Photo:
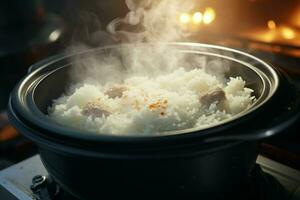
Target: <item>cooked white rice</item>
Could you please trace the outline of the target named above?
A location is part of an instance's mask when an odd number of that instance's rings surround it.
[[[230,118],[235,115],[249,108],[255,99],[251,94],[254,91],[245,87],[245,81],[240,77],[230,78],[225,84],[216,77],[207,73],[202,69],[195,69],[190,71],[181,68],[169,74],[160,76],[153,78],[142,76],[131,77],[116,85],[123,88],[121,95],[111,97],[106,93],[116,86],[111,84],[99,85],[85,84],[78,87],[69,95],[64,95],[56,100],[49,109],[49,117],[59,123],[68,126],[101,134],[126,135],[148,135],[167,134],[161,132],[173,130],[178,130],[190,128],[204,128]],[[214,91],[224,91],[225,99],[210,98]]]

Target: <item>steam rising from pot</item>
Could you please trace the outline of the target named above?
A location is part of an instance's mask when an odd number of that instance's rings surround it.
[[[138,75],[155,76],[170,72],[181,67],[190,68],[210,66],[208,72],[212,71],[222,79],[224,70],[226,71],[226,66],[220,61],[216,60],[208,65],[208,61],[202,57],[197,57],[187,58],[187,55],[178,53],[178,50],[165,43],[172,42],[182,41],[187,35],[180,26],[179,19],[179,14],[183,12],[188,12],[194,8],[193,1],[179,0],[125,0],[129,11],[124,18],[117,18],[110,22],[105,30],[98,31],[88,38],[102,41],[99,46],[103,45],[121,43],[121,44],[130,43],[132,45],[122,45],[122,48],[105,54],[90,53],[88,59],[76,58],[74,62],[75,67],[72,72],[72,77],[78,82],[98,83],[103,84],[109,82],[120,82],[129,76]],[[77,52],[89,48],[83,44],[72,46],[72,52]],[[151,45],[141,45],[141,43],[151,43]],[[215,73],[216,69],[219,73]]]
[[[202,51],[193,51],[193,45],[184,45],[180,51],[180,45],[170,44],[170,42],[182,40],[184,36],[179,21],[179,13],[188,12],[193,8],[191,1],[181,0],[174,1],[168,0],[146,0],[142,1],[126,0],[129,11],[124,18],[114,19],[107,27],[107,32],[102,31],[98,32],[99,36],[107,36],[106,41],[114,41],[122,44],[109,48],[94,49],[76,56],[73,62],[73,76],[80,85],[73,85],[73,89],[69,95],[64,95],[56,100],[49,109],[50,116],[59,123],[102,134],[159,134],[164,131],[179,130],[195,127],[199,128],[207,126],[229,118],[234,115],[250,107],[255,97],[251,96],[252,90],[245,87],[245,83],[240,77],[232,78],[226,82],[224,75],[228,65],[224,60],[196,53]]]
[[[182,12],[191,10],[193,7],[192,1],[180,0],[176,1],[172,0],[145,0],[141,1],[131,0],[126,0],[126,3],[130,11],[127,14],[124,18],[118,18],[112,21],[107,27],[108,32],[113,35],[115,39],[127,42],[170,42],[178,40],[182,38],[183,34],[182,30],[178,21],[178,14]],[[126,27],[132,28],[126,31]]]

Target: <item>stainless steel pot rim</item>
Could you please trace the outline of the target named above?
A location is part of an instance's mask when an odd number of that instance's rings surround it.
[[[232,122],[254,111],[265,104],[275,93],[279,86],[279,77],[275,70],[269,65],[263,61],[247,53],[230,48],[206,44],[184,43],[166,43],[166,45],[172,45],[185,48],[184,51],[188,51],[195,53],[211,54],[213,53],[197,51],[198,48],[204,48],[217,50],[235,53],[255,61],[264,67],[271,73],[275,81],[273,84],[265,77],[263,72],[254,66],[243,61],[227,56],[216,54],[214,55],[240,63],[254,71],[259,75],[264,84],[268,84],[272,86],[268,95],[262,102],[257,105],[253,105],[250,109],[237,115],[214,126],[199,130],[200,129],[195,128],[173,131],[169,131],[162,136],[114,136],[102,134],[101,135],[93,132],[85,133],[88,131],[83,131],[70,128],[61,125],[53,122],[44,114],[38,109],[34,102],[34,91],[37,86],[44,78],[62,67],[60,67],[55,70],[42,75],[39,79],[27,85],[33,75],[38,73],[45,69],[50,65],[64,59],[74,56],[75,55],[60,56],[55,58],[50,58],[47,60],[34,66],[31,70],[34,70],[22,80],[17,88],[16,97],[12,99],[12,104],[21,104],[16,106],[17,108],[17,113],[23,118],[42,129],[66,136],[81,139],[107,141],[121,141],[121,142],[146,139],[151,140],[154,138],[171,137],[186,135],[190,133],[198,133],[211,132],[210,129],[217,132],[220,127],[224,128]],[[101,48],[88,50],[78,54],[84,54],[91,51],[108,49],[112,48],[121,47],[120,45],[114,45]],[[24,88],[27,88],[27,94],[23,95]],[[34,115],[32,111],[39,114],[38,116]],[[32,69],[38,66],[38,69]],[[27,105],[30,104],[30,109]],[[125,45],[131,45],[130,43]]]

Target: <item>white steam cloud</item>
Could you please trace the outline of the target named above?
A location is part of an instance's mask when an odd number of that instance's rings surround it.
[[[188,11],[192,9],[193,5],[192,1],[182,0],[140,0],[142,1],[134,0],[126,0],[126,3],[130,11],[124,18],[118,18],[114,20],[107,26],[107,30],[115,39],[120,40],[124,42],[172,42],[181,39],[183,35],[183,32],[178,22],[178,17],[179,13]],[[129,30],[123,29],[129,26],[133,29]]]
[[[125,17],[115,19],[107,26],[106,31],[98,31],[88,38],[94,38],[98,36],[98,39],[103,41],[103,45],[119,43],[123,44],[118,48],[108,51],[90,51],[87,57],[77,56],[73,62],[75,66],[72,72],[72,77],[78,82],[102,84],[109,82],[117,83],[133,75],[140,75],[153,76],[170,72],[179,67],[190,68],[210,66],[211,70],[218,68],[220,78],[223,74],[225,68],[221,61],[215,60],[209,63],[204,57],[191,57],[186,54],[178,53],[178,49],[167,43],[181,41],[187,36],[179,25],[179,15],[183,12],[189,12],[194,8],[193,1],[185,0],[125,0],[126,4],[129,10]],[[71,50],[77,52],[81,51],[87,47],[83,45],[77,45]],[[124,43],[130,43],[130,45],[124,45]]]

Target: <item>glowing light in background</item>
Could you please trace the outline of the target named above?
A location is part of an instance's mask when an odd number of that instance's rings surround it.
[[[282,30],[282,36],[286,39],[294,39],[296,35],[293,29],[287,27],[283,27]]]
[[[200,24],[202,22],[203,16],[201,12],[195,12],[192,19],[194,24]]]
[[[191,20],[191,18],[189,14],[187,13],[182,13],[179,18],[179,19],[182,24],[188,24]]]
[[[263,34],[258,34],[256,37],[256,38],[265,42],[273,42],[276,37],[276,33],[275,35],[274,32],[271,32],[269,31]]]
[[[271,30],[277,29],[276,28],[277,26],[275,21],[271,20],[270,19],[267,23],[268,28]]]
[[[60,36],[61,35],[61,31],[59,30],[54,30],[49,36],[49,40],[53,42],[57,40]]]
[[[205,9],[203,16],[203,23],[205,24],[209,24],[213,22],[216,16],[216,13],[214,9],[209,7]]]
[[[216,13],[214,9],[210,7],[206,7],[208,8],[205,8],[204,12],[196,11],[193,13],[181,13],[179,16],[179,22],[182,26],[182,28],[189,30],[187,31],[195,32],[199,31],[200,25],[203,24],[209,25],[210,24],[214,21],[216,17]]]

